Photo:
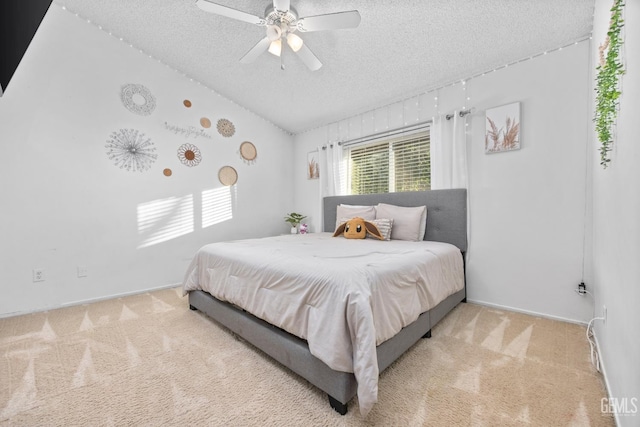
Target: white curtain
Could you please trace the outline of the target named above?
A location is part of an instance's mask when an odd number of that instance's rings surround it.
[[[448,120],[443,116],[434,117],[430,133],[431,179],[431,189],[468,188],[468,177],[466,143],[466,117],[460,117],[459,111],[455,111],[452,118]],[[469,246],[471,232],[470,210],[471,211],[469,190],[467,190],[467,241]],[[467,248],[466,257],[466,263],[470,262],[470,255],[469,248]]]
[[[458,111],[455,111],[451,119],[447,120],[445,116],[434,117],[430,134],[431,178],[431,189],[464,188],[468,188],[466,140],[465,118],[460,116]]]
[[[323,217],[323,198],[328,196],[341,195],[346,194],[345,158],[344,151],[339,143],[328,143],[327,145],[318,147],[319,185],[319,205],[320,209],[319,216],[321,223],[318,231],[322,231]]]

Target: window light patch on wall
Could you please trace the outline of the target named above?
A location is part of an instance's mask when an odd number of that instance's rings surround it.
[[[202,228],[208,227],[233,219],[233,214],[232,191],[233,186],[225,186],[223,187],[210,189],[202,191]]]
[[[137,213],[138,231],[141,241],[138,249],[154,245],[177,238],[190,233],[194,232],[194,205],[193,194],[180,197],[174,197],[156,200],[139,204],[137,207]]]

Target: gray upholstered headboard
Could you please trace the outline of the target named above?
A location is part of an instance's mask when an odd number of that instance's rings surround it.
[[[338,204],[363,205],[375,205],[379,203],[385,203],[400,206],[427,206],[427,226],[424,240],[440,241],[455,244],[462,252],[466,252],[467,246],[467,204],[466,189],[448,189],[446,190],[434,190],[418,192],[406,192],[362,195],[334,196],[324,198],[324,231],[334,231],[336,223],[336,209]]]

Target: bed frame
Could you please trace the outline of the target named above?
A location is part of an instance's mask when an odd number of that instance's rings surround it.
[[[332,370],[324,363],[310,353],[307,342],[244,311],[228,303],[220,301],[204,291],[191,291],[189,295],[190,309],[199,310],[244,339],[328,394],[331,407],[341,414],[346,414],[348,402],[356,395],[357,385],[354,374]],[[336,222],[336,208],[338,204],[369,205],[384,203],[402,206],[427,206],[427,223],[425,240],[441,241],[453,244],[460,249],[464,257],[467,247],[467,198],[465,189],[453,189],[418,192],[392,193],[370,195],[336,196],[324,198],[324,231],[334,231]],[[462,290],[450,296],[435,307],[419,316],[417,320],[404,328],[395,336],[377,347],[377,357],[380,373],[423,337],[428,339],[431,335],[431,328],[461,302],[466,302],[466,285]]]

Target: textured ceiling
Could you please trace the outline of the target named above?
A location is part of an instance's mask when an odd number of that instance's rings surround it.
[[[324,65],[313,73],[288,49],[282,49],[286,71],[280,70],[280,59],[266,52],[251,64],[240,64],[239,59],[264,36],[264,28],[205,12],[196,7],[194,0],[54,0],[58,4],[100,26],[131,44],[291,133],[297,133],[329,123],[435,88],[550,50],[564,46],[589,36],[592,29],[594,0],[327,0],[321,1],[291,0],[301,17],[357,9],[363,18],[357,29],[304,33],[300,35]],[[220,4],[263,17],[270,0],[216,0]]]

